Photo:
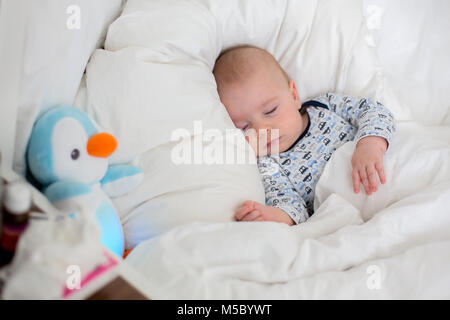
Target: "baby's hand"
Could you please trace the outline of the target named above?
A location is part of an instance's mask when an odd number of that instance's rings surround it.
[[[359,193],[360,189],[360,183],[362,182],[367,195],[371,195],[372,193],[377,191],[378,184],[377,177],[377,172],[382,184],[386,183],[386,180],[383,163],[383,157],[387,149],[387,140],[381,137],[371,136],[361,139],[357,144],[355,151],[352,158],[351,163],[353,168],[352,175],[354,190],[355,193]]]
[[[267,221],[280,222],[285,223],[291,226],[295,224],[295,223],[289,215],[282,210],[278,208],[274,207],[266,206],[254,201],[249,200],[249,201],[244,202],[244,204],[237,209],[235,213],[235,217],[237,221]]]

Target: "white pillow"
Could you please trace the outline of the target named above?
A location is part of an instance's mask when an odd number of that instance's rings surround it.
[[[120,144],[111,162],[135,161],[144,171],[144,181],[135,192],[116,199],[115,204],[120,212],[126,236],[126,247],[130,249],[142,241],[181,224],[196,221],[231,221],[235,210],[244,200],[264,201],[264,190],[255,164],[240,165],[174,164],[171,154],[177,143],[170,140],[176,129],[185,128],[193,140],[200,136],[194,131],[194,120],[202,121],[203,129],[214,128],[223,131],[234,127],[219,98],[211,70],[218,55],[223,49],[240,44],[252,44],[266,49],[273,54],[296,82],[302,101],[327,91],[342,92],[357,96],[370,96],[383,101],[385,97],[384,82],[375,53],[365,42],[366,32],[360,0],[331,1],[317,0],[300,1],[238,0],[219,1],[209,0],[184,1],[166,0],[129,0],[121,16],[109,27],[104,50],[96,50],[87,68],[83,107],[105,130],[113,133]],[[386,105],[401,116],[403,109]]]
[[[119,15],[122,5],[122,0],[98,0],[94,1],[84,0],[43,0],[39,1],[27,1],[23,11],[16,14],[24,14],[29,13],[26,20],[23,61],[19,62],[23,66],[19,91],[19,103],[13,168],[19,173],[24,174],[25,170],[25,150],[34,121],[40,112],[59,104],[72,104],[76,94],[88,60],[94,49],[103,44],[107,26]]]
[[[399,0],[395,1],[383,0],[364,0],[364,13],[367,18],[367,25],[370,32],[370,37],[379,57],[383,72],[400,103],[410,109],[412,119],[423,124],[432,125],[450,124],[450,101],[448,97],[448,88],[450,88],[450,39],[446,30],[450,30],[450,20],[448,16],[450,12],[450,2],[445,0],[432,0],[428,1],[414,0]]]
[[[216,18],[220,43],[220,50],[240,44],[251,44],[264,48],[274,55],[291,78],[295,79],[300,97],[304,101],[326,92],[338,92],[356,96],[372,97],[384,103],[394,114],[398,120],[411,120],[411,115],[408,107],[399,104],[384,76],[375,50],[367,44],[368,33],[361,0],[327,1],[323,0],[289,1],[281,2],[275,0],[251,1],[230,0],[225,2],[204,0],[200,2],[204,3]]]

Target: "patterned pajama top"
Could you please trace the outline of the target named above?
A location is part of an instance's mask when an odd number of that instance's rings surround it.
[[[285,152],[275,155],[264,156],[258,159],[258,166],[265,190],[266,205],[282,209],[298,224],[306,221],[313,213],[314,190],[327,162],[335,150],[346,142],[354,140],[358,141],[366,136],[377,136],[385,138],[389,144],[396,131],[396,125],[392,113],[380,103],[367,98],[360,99],[328,93],[302,104],[301,112],[307,112],[309,119],[306,129],[293,145]]]

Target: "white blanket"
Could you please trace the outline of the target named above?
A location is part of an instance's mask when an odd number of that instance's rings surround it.
[[[398,136],[385,158],[387,183],[370,197],[352,194],[350,159],[354,144],[348,143],[336,151],[319,182],[316,191],[316,212],[306,223],[292,227],[272,222],[194,223],[180,227],[138,245],[126,260],[148,278],[147,293],[154,299],[370,299],[449,299],[450,293],[450,127],[424,127],[410,123],[400,124]]]

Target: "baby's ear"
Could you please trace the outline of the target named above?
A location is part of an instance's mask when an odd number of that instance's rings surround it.
[[[300,109],[301,105],[298,93],[294,80],[290,80],[289,83],[289,88],[295,102],[298,103]]]

